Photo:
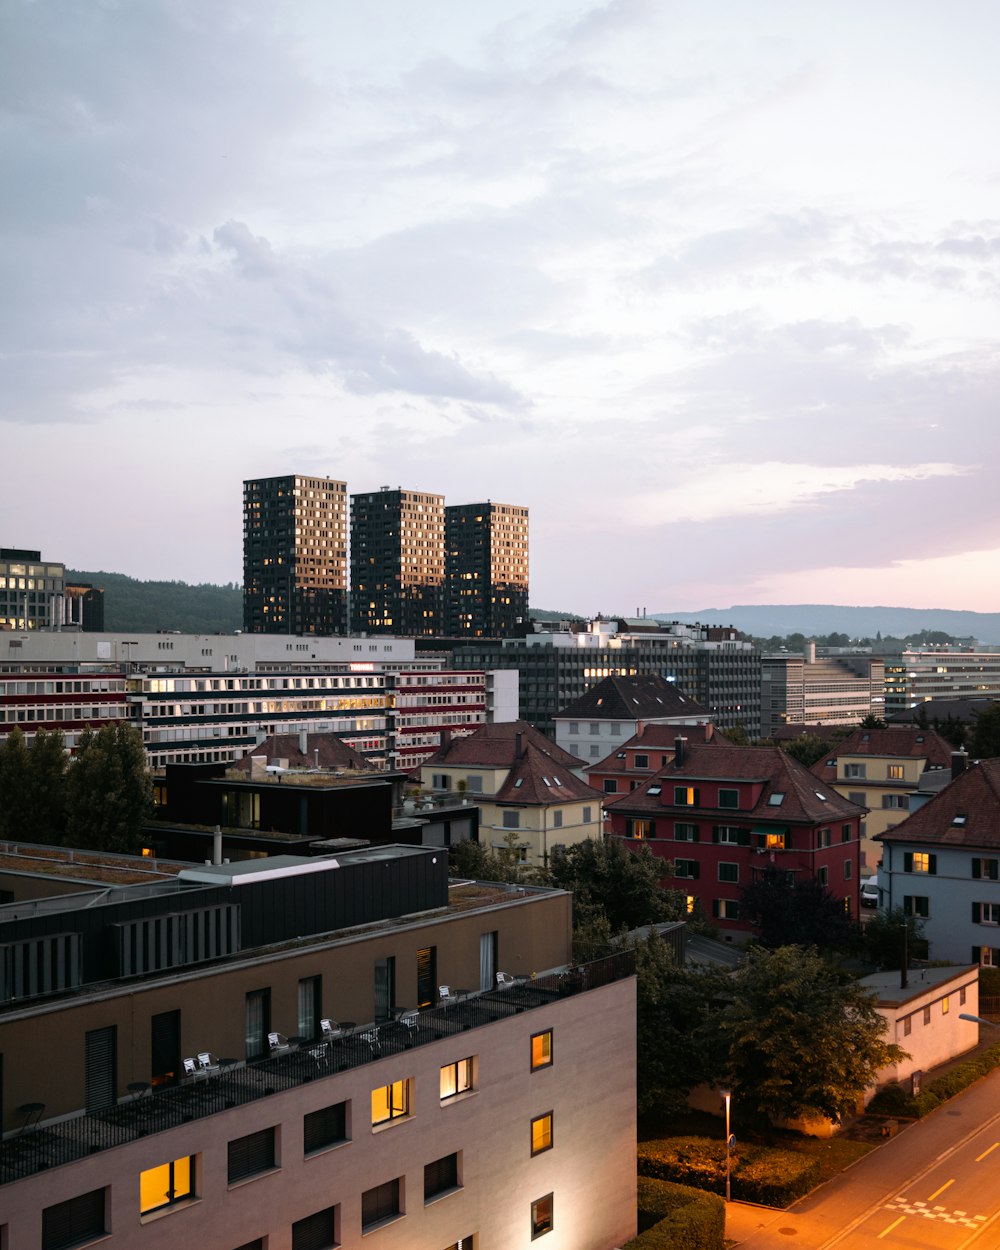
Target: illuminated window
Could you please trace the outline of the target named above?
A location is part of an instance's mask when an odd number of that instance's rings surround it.
[[[535,1155],[551,1149],[553,1145],[553,1116],[551,1111],[531,1120],[531,1155]]]
[[[686,904],[686,912],[689,914],[693,914],[695,910],[697,900],[695,896],[687,895],[685,900]]]
[[[785,849],[786,841],[786,835],[783,833],[779,834],[767,834],[765,841],[766,848],[770,850]]]
[[[440,1097],[442,1101],[459,1094],[473,1089],[473,1058],[469,1057],[441,1067],[440,1072]]]
[[[535,1070],[549,1066],[553,1063],[553,1037],[552,1030],[548,1030],[531,1036],[531,1069]]]
[[[186,1156],[142,1172],[140,1178],[140,1214],[146,1214],[193,1196],[194,1166],[194,1156]]]
[[[700,797],[698,789],[694,787],[674,786],[674,803],[678,806],[698,806]]]
[[[950,998],[946,995],[941,1001],[941,1008],[942,1014],[948,1014],[950,1011]]]
[[[405,1079],[373,1090],[371,1095],[372,1109],[372,1126],[409,1116],[410,1110],[411,1080]]]
[[[916,873],[936,874],[936,855],[918,852],[904,854],[904,871]]]
[[[887,777],[891,780],[904,780],[904,766],[901,764],[889,764],[887,767]]]
[[[531,1238],[534,1239],[553,1230],[553,1194],[550,1193],[544,1197],[534,1201],[531,1205]]]
[[[625,823],[625,834],[627,838],[642,839],[646,839],[652,837],[654,833],[654,823],[651,819],[630,818],[626,818]]]

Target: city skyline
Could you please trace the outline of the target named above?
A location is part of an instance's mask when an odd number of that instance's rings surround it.
[[[1000,433],[996,420],[1000,178],[985,133],[998,94],[990,55],[1000,13],[975,0],[957,16],[928,3],[845,4],[825,12],[771,0],[752,7],[555,0],[477,8],[443,0],[426,10],[390,0],[371,13],[336,3],[7,7],[0,46],[6,180],[1,432],[7,474],[0,506],[0,540],[76,567],[193,582],[239,582],[242,568],[242,481],[284,474],[330,475],[358,494],[397,484],[458,500],[516,500],[532,512],[531,595],[536,606],[587,613],[603,603],[675,612],[746,603],[843,603],[999,610],[1000,523],[990,471]]]

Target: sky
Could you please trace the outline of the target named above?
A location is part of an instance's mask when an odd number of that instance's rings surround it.
[[[387,485],[442,493],[450,504],[491,499],[531,509],[531,605],[573,612],[685,611],[752,603],[843,603],[1000,610],[1000,508],[997,500],[1000,292],[999,6],[989,0],[839,0],[489,0],[210,0],[0,0],[0,545],[36,548],[73,568],[196,582],[242,581],[242,480],[289,473],[331,475],[359,493]]]

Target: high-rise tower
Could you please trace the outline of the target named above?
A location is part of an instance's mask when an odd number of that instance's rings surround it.
[[[449,637],[501,637],[515,635],[528,614],[528,508],[488,502],[449,506],[445,508],[446,584],[445,631]]]
[[[443,634],[444,530],[444,498],[438,495],[385,487],[375,492],[351,495],[351,632],[411,636],[433,636]]]
[[[325,634],[346,633],[347,624],[347,506],[346,483],[325,478],[291,475],[244,481],[244,629],[256,633]]]

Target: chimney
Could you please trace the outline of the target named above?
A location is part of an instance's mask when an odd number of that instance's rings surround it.
[[[683,764],[685,760],[685,750],[687,742],[687,738],[682,736],[675,737],[675,755],[674,762],[675,766],[679,766]]]
[[[303,728],[299,730],[299,751],[304,756],[308,756],[308,733],[307,729]]]
[[[804,651],[804,656],[806,664],[815,664],[816,660],[816,645],[814,641],[810,641],[805,644]]]
[[[515,759],[519,759],[524,755],[523,736],[523,732],[517,732],[515,736]]]
[[[220,826],[216,824],[213,835],[213,856],[212,861],[213,865],[222,865],[222,835]]]
[[[953,780],[965,771],[968,763],[968,753],[963,750],[951,752],[951,776]]]

